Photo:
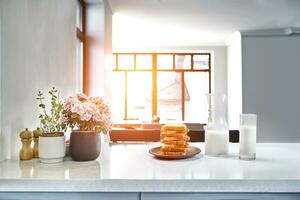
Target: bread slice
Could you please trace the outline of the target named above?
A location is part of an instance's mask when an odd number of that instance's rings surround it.
[[[183,137],[185,138],[171,137],[166,137],[162,138],[161,142],[162,141],[164,143],[167,141],[189,141],[190,139],[190,137],[188,136]]]
[[[162,133],[161,136],[162,140],[164,138],[170,138],[168,137],[177,138],[179,140],[185,140],[189,137],[185,134],[166,134]]]
[[[167,145],[187,145],[187,142],[185,141],[178,141],[166,140],[162,140],[161,142]]]
[[[187,134],[189,130],[187,129],[183,131],[168,130],[162,131],[161,130],[161,134],[172,135],[181,134],[185,134],[186,135]]]
[[[184,152],[161,152],[165,155],[174,156],[183,156],[187,154]]]
[[[161,129],[164,133],[166,130],[181,131],[186,131],[187,129],[186,125],[184,124],[167,124],[163,126],[162,125]]]
[[[181,145],[164,145],[164,147],[171,148],[188,148],[189,146],[188,142],[187,144]]]
[[[161,149],[162,152],[186,152],[187,149],[185,148],[169,147],[167,146],[162,146]]]

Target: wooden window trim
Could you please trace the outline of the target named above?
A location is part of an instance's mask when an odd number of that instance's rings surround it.
[[[82,31],[77,27],[76,29],[77,33],[75,34],[77,34],[77,38],[82,42],[84,42],[84,35]]]
[[[82,0],[77,0],[80,5],[81,5],[82,9],[82,23],[81,21],[82,26],[82,30],[79,30],[81,29],[77,27],[76,30],[76,32],[77,38],[83,42],[84,42],[86,31],[86,3]]]
[[[184,53],[180,52],[164,53],[131,53],[125,52],[127,53],[112,53],[116,56],[115,65],[116,63],[115,69],[112,70],[115,72],[122,72],[126,75],[124,77],[125,93],[124,120],[133,120],[128,117],[128,72],[152,72],[152,116],[157,115],[157,72],[176,72],[181,74],[181,97],[182,113],[182,117],[181,117],[184,122],[185,118],[185,92],[184,94],[185,86],[185,72],[207,72],[209,79],[208,90],[211,94],[211,53]],[[152,55],[152,69],[136,69],[136,55]],[[173,55],[173,69],[157,69],[157,55]],[[191,55],[191,69],[176,69],[175,58],[176,55]],[[119,69],[119,55],[130,55],[134,56],[134,64],[133,69]],[[194,69],[194,55],[205,55],[209,56],[208,61],[208,69]]]
[[[82,83],[83,93],[87,93],[88,91],[88,69],[87,65],[88,65],[87,61],[88,53],[87,43],[86,28],[86,23],[87,19],[86,18],[86,14],[87,4],[82,0],[77,0],[80,5],[81,5],[82,9],[82,23],[81,21],[82,26],[82,30],[81,31],[79,27],[76,27],[76,37],[82,42],[83,48],[82,63],[83,61],[82,77],[83,81]]]

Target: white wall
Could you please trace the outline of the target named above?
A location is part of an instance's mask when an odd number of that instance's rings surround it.
[[[41,1],[27,0],[20,1],[16,0],[1,0],[1,17],[2,21],[1,28],[1,34],[2,38],[1,49],[2,64],[1,73],[1,111],[2,123],[1,132],[4,137],[1,147],[4,152],[4,158],[17,155],[20,148],[20,144],[18,136],[19,132],[26,127],[33,129],[38,126],[38,109],[35,97],[38,90],[42,90],[46,92],[52,85],[60,89],[62,97],[66,97],[80,90],[80,84],[76,78],[77,71],[75,62],[76,48],[76,29],[75,25],[76,7],[76,1],[62,0]]]
[[[300,71],[300,38],[298,34],[291,36],[242,36],[242,70],[243,108],[243,112],[258,113],[258,142],[300,142],[300,134],[299,121],[300,105],[299,107],[300,97],[299,89],[300,81],[299,77]]]
[[[1,63],[2,65],[1,54],[1,42],[2,36],[1,38],[2,33],[1,28],[2,14],[1,16],[2,10],[2,1],[0,1],[0,161],[2,160],[4,156],[3,153],[3,138],[2,131],[1,120],[2,122],[1,117],[1,112],[2,114],[1,106],[2,102],[1,101],[2,94],[1,93],[1,75],[2,67]]]
[[[228,99],[228,120],[230,128],[231,129],[239,130],[239,116],[241,112],[242,114],[242,65],[241,40],[241,36],[239,32],[235,32],[229,39],[227,42],[227,77]]]

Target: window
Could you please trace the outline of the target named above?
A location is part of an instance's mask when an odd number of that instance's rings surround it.
[[[149,120],[154,116],[159,116],[162,121],[175,120],[181,120],[191,122],[207,122],[207,109],[205,109],[206,100],[205,99],[205,94],[211,92],[211,53],[114,53],[115,59],[115,65],[113,71],[113,86],[112,111],[114,120],[118,120],[122,119],[127,120],[140,120],[144,121]]]
[[[84,21],[85,15],[85,4],[83,1],[79,0],[77,1],[76,16],[76,28],[77,32],[76,33],[77,37],[76,46],[76,62],[78,71],[77,76],[77,80],[79,80],[79,84],[78,89],[79,91],[83,91],[83,75],[82,77],[83,71],[84,60],[85,34],[85,25]]]

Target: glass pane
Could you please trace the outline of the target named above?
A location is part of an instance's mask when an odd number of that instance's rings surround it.
[[[124,72],[112,72],[112,78],[111,82],[114,84],[111,84],[112,100],[111,109],[112,113],[112,117],[113,121],[123,120],[125,115],[124,116],[125,110],[125,87]]]
[[[116,69],[116,55],[113,55],[112,59],[113,57],[113,59],[111,63],[113,68],[111,69]]]
[[[136,58],[136,68],[139,69],[152,69],[152,55],[137,55]]]
[[[82,32],[82,8],[81,4],[77,1],[76,16],[76,24],[77,28],[79,28]]]
[[[83,45],[82,41],[77,38],[76,45],[76,63],[77,67],[76,74],[76,79],[79,80],[76,89],[78,92],[82,92],[83,90]]]
[[[172,72],[158,72],[157,77],[157,87],[158,109],[158,115],[162,121],[172,120],[176,120],[177,121],[182,119],[181,102],[181,78],[180,73]]]
[[[118,55],[118,69],[134,69],[134,56],[132,55]]]
[[[209,55],[194,55],[193,60],[194,69],[209,69]]]
[[[150,120],[152,115],[152,73],[150,72],[129,72],[128,75],[128,118],[133,119],[138,119],[143,121]]]
[[[191,69],[191,55],[176,55],[175,58],[175,65],[176,69]]]
[[[206,100],[205,93],[206,95],[209,91],[209,79],[208,72],[186,72],[185,75],[185,82],[189,95],[189,101],[185,101],[185,121],[192,122],[203,123],[207,123],[208,113],[206,107]]]
[[[157,55],[157,69],[173,69],[173,55]]]

